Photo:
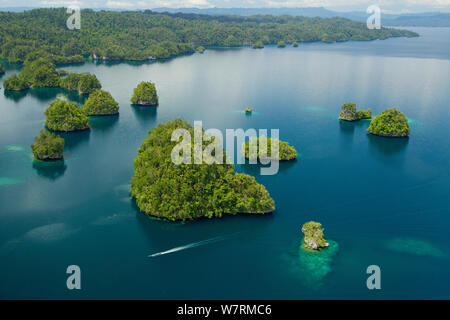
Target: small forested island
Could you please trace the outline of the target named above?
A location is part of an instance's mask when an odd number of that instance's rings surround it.
[[[298,42],[296,41],[295,40],[292,44],[293,47],[298,47]]]
[[[19,91],[26,90],[30,88],[29,82],[19,75],[19,77],[17,74],[13,74],[13,75],[3,81],[3,85],[5,89],[5,90],[14,91]]]
[[[259,40],[257,41],[254,43],[253,42],[252,48],[255,49],[260,49],[264,48],[264,44],[263,41]]]
[[[379,115],[378,115],[372,120],[368,129],[367,130],[369,133],[380,136],[389,137],[405,137],[409,136],[410,132],[410,127],[408,123],[408,118],[401,112],[395,108],[391,108],[384,111]]]
[[[200,53],[204,53],[205,49],[206,50],[203,46],[198,46],[200,47],[197,47],[196,51]]]
[[[269,159],[283,161],[294,160],[297,158],[298,154],[294,147],[290,146],[288,142],[282,141],[277,139],[279,146],[279,155],[276,159],[272,154],[271,148],[272,142],[272,138],[266,138],[267,142],[267,155],[260,154],[260,146],[263,152],[265,148],[262,144],[260,145],[261,138],[253,137],[249,139],[251,140],[244,143],[242,150],[243,155],[248,159]],[[255,143],[257,145],[257,149],[256,154],[251,154],[252,149],[251,147],[251,143]]]
[[[324,238],[324,230],[322,227],[321,223],[311,221],[306,223],[302,227],[301,231],[302,231],[304,235],[302,247],[313,250],[318,250],[330,246]]]
[[[342,105],[341,111],[339,115],[339,119],[341,120],[350,121],[356,121],[364,119],[371,119],[372,115],[371,109],[365,110],[356,110],[356,104],[352,103],[346,103]]]
[[[77,131],[89,129],[90,125],[88,116],[83,113],[79,107],[75,103],[59,99],[52,102],[44,113],[46,117],[45,126],[49,129],[53,131],[60,131],[64,132]]]
[[[279,48],[283,48],[286,47],[286,42],[282,40],[281,40],[277,43],[277,47]]]
[[[31,88],[58,87],[68,90],[78,91],[79,94],[90,94],[93,90],[101,88],[101,85],[96,76],[88,73],[83,73],[81,74],[56,71],[55,64],[46,58],[39,58],[35,60],[28,60],[24,63],[24,67],[19,75],[15,74],[4,80],[4,84],[5,90],[15,90],[17,91]],[[61,75],[66,75],[67,76],[61,79]]]
[[[225,150],[223,156],[224,164],[215,163],[208,165],[193,164],[193,155],[189,157],[192,164],[175,164],[172,160],[172,152],[179,142],[171,140],[172,132],[177,129],[185,129],[194,138],[194,130],[192,126],[181,119],[176,119],[156,126],[149,131],[149,135],[138,151],[138,155],[134,162],[134,175],[131,181],[131,194],[140,210],[146,214],[174,221],[179,220],[191,220],[202,218],[222,217],[223,215],[248,214],[262,214],[269,213],[275,210],[275,203],[264,186],[256,182],[255,178],[245,174],[235,173],[233,164],[227,164]],[[194,155],[194,143],[189,143],[187,147]],[[203,138],[203,148],[210,144]]]
[[[263,48],[262,40],[267,44],[276,44],[281,40],[288,43],[321,41],[331,42],[385,39],[392,37],[413,37],[419,34],[409,31],[382,27],[381,29],[368,29],[365,22],[354,21],[338,17],[328,18],[260,15],[248,16],[213,15],[154,12],[150,10],[117,12],[113,11],[85,9],[81,10],[82,28],[79,32],[67,29],[66,24],[68,16],[65,8],[43,8],[17,12],[0,12],[0,57],[13,62],[25,62],[28,58],[45,57],[56,64],[69,63],[82,63],[86,57],[102,60],[142,60],[168,58],[182,54],[195,52],[195,48],[213,46],[241,46],[257,43]]]
[[[40,58],[33,61],[27,61],[24,65],[24,67],[20,75],[30,83],[31,87],[35,88],[50,87],[58,87],[60,84],[60,78],[58,73],[55,68],[55,65],[50,61],[44,58]]]
[[[246,115],[247,114],[251,114],[252,112],[252,108],[250,107],[246,107],[245,110]]]
[[[44,129],[41,131],[39,136],[35,137],[34,142],[31,146],[32,151],[35,159],[45,161],[50,161],[63,159],[63,152],[65,141],[64,139]]]
[[[66,77],[61,80],[61,88],[71,91],[77,91],[81,95],[87,95],[97,89],[101,89],[102,86],[97,78],[94,74],[86,73],[76,74],[78,73],[69,73]]]
[[[14,74],[10,77],[4,80],[4,85],[6,90],[17,90],[15,91],[24,90],[33,87],[33,88],[52,87],[56,87],[60,86],[60,78],[58,73],[55,68],[55,65],[50,61],[44,58],[40,58],[33,61],[28,61],[24,64],[24,68],[19,75]]]
[[[132,103],[137,105],[148,106],[153,106],[158,105],[158,97],[154,83],[142,81],[134,90],[131,100]]]
[[[96,90],[92,92],[82,108],[81,109],[87,116],[92,116],[115,115],[119,113],[119,105],[114,99],[109,92],[100,89],[96,89]]]

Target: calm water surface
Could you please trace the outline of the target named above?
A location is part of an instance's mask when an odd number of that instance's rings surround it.
[[[450,121],[450,30],[417,28],[421,38],[330,44],[307,44],[294,48],[214,50],[157,63],[88,64],[63,68],[70,71],[95,73],[103,85],[120,104],[120,117],[91,118],[92,129],[88,132],[66,134],[65,162],[52,165],[34,164],[29,146],[44,124],[43,112],[60,91],[56,89],[37,89],[22,93],[9,94],[0,90],[0,298],[274,298],[301,299],[324,298],[450,298],[450,182],[449,149]],[[236,166],[237,171],[256,175],[259,182],[265,185],[276,202],[277,210],[272,215],[260,217],[239,216],[177,224],[151,219],[138,212],[128,194],[136,152],[151,127],[177,117],[190,121],[202,120],[205,128],[280,128],[280,139],[288,141],[300,151],[302,157],[294,163],[283,163],[277,176],[260,176],[258,167],[246,165]],[[370,122],[340,123],[337,118],[342,103],[353,100],[360,108],[371,108],[375,114],[395,105],[409,117],[412,130],[410,139],[388,139],[365,134]],[[313,219],[322,222],[332,246],[321,254],[311,255],[299,249],[302,223]],[[129,101],[134,87],[143,79],[156,82],[160,98],[159,108],[140,108],[131,106]],[[66,290],[66,267],[72,264],[80,265],[82,272],[82,291]],[[374,292],[366,288],[366,267],[373,264],[380,265],[382,273],[382,290]],[[241,112],[248,104],[257,112],[249,117]],[[7,64],[7,76],[18,71],[18,66]],[[147,256],[174,248],[174,252],[151,258]],[[67,98],[83,102],[75,93]]]

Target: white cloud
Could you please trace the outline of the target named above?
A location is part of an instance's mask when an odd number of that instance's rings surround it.
[[[115,9],[119,8],[136,9],[149,9],[159,7],[183,8],[190,7],[204,8],[217,7],[246,7],[250,8],[265,7],[324,7],[343,11],[354,10],[364,11],[369,5],[376,4],[387,12],[421,12],[429,10],[433,10],[450,11],[450,0],[0,0],[0,7],[20,7],[18,6],[31,7],[47,6],[57,7],[75,5],[85,8],[108,8]]]
[[[128,2],[128,7],[143,8],[169,7],[174,8],[186,8],[190,7],[203,8],[209,8],[214,6],[207,0],[140,0],[132,2]],[[116,2],[114,1],[107,1],[110,2]]]
[[[130,3],[129,2],[113,1],[107,0],[109,1],[106,1],[105,7],[110,8],[128,8],[130,7]]]
[[[42,6],[60,7],[79,6],[79,7],[83,6],[83,2],[82,1],[74,0],[41,0],[40,2],[39,0],[39,5]],[[30,2],[29,5],[31,6]]]

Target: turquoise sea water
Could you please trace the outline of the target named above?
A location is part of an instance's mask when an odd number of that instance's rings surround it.
[[[62,91],[57,89],[38,89],[17,93],[0,92],[0,298],[150,298],[159,299],[214,298],[335,299],[450,298],[450,202],[449,161],[450,107],[450,29],[417,28],[421,38],[330,44],[315,43],[283,48],[214,50],[161,62],[94,64],[62,67],[69,71],[95,73],[103,85],[120,104],[120,116],[92,118],[90,131],[66,134],[65,161],[49,164],[33,161],[29,146],[43,126],[45,108]],[[252,174],[265,185],[276,202],[277,210],[271,215],[261,217],[237,216],[183,223],[171,223],[147,217],[138,212],[128,193],[136,152],[151,127],[180,116],[188,121],[202,120],[204,128],[280,129],[280,139],[288,141],[303,155],[296,162],[280,164],[280,173],[274,176],[260,176],[258,166],[236,165],[237,171]],[[342,123],[337,120],[341,104],[353,101],[362,109],[371,108],[375,115],[395,105],[409,117],[412,130],[410,139],[388,139],[365,134],[370,122]],[[301,224],[311,220],[321,221],[332,246],[316,254],[301,250]],[[134,87],[142,80],[155,81],[160,97],[160,107],[134,107],[129,101]],[[82,291],[66,290],[66,267],[72,264],[80,265],[82,275]],[[381,291],[371,291],[366,288],[366,267],[373,264],[381,267]],[[18,71],[18,66],[7,64],[7,76]],[[255,112],[249,117],[241,111],[250,105]],[[66,98],[83,102],[75,93]]]

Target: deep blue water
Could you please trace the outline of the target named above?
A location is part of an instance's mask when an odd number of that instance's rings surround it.
[[[66,134],[65,163],[52,166],[33,163],[29,146],[44,124],[43,112],[60,91],[55,89],[36,89],[23,93],[8,94],[0,91],[0,298],[150,298],[154,299],[191,298],[254,298],[297,299],[450,298],[450,182],[449,149],[450,121],[450,28],[411,28],[422,35],[418,38],[331,44],[315,43],[286,48],[208,50],[204,53],[153,63],[87,64],[62,68],[70,71],[95,73],[103,85],[120,104],[120,116],[93,119],[91,132]],[[289,141],[302,155],[295,163],[283,163],[278,175],[260,177],[258,166],[236,165],[237,171],[256,175],[259,182],[265,185],[276,202],[277,210],[269,216],[236,216],[178,224],[152,219],[138,212],[128,194],[136,153],[151,126],[182,116],[186,121],[202,120],[205,128],[280,128],[280,139]],[[410,118],[411,134],[410,139],[389,139],[367,135],[368,121],[340,124],[338,117],[341,104],[353,101],[362,109],[370,107],[375,114],[395,105]],[[321,221],[332,244],[331,249],[313,257],[299,249],[302,224],[310,220]],[[161,102],[158,108],[138,108],[130,105],[132,90],[142,79],[155,81]],[[80,265],[82,273],[82,291],[69,291],[66,287],[66,267],[72,264]],[[380,265],[382,290],[372,292],[366,288],[366,267],[373,264]],[[255,114],[249,117],[240,112],[247,105],[254,107]],[[147,255],[172,249],[180,250],[153,258]],[[7,64],[7,77],[19,67]],[[73,93],[67,98],[79,100]]]

